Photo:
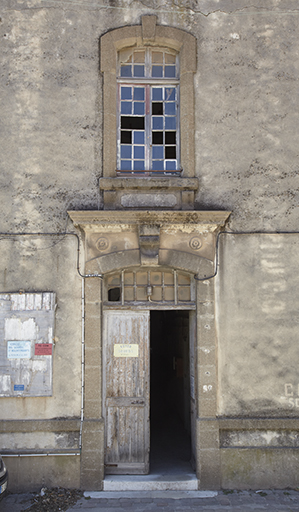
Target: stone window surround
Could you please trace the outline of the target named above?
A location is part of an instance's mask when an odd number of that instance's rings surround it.
[[[147,15],[141,17],[141,25],[128,26],[112,30],[101,37],[100,44],[101,61],[100,65],[103,76],[103,171],[99,183],[104,199],[104,209],[121,209],[132,206],[132,201],[128,201],[131,191],[141,204],[135,206],[143,207],[143,198],[148,202],[148,194],[155,195],[157,204],[147,203],[144,207],[155,208],[194,209],[194,194],[198,187],[198,180],[195,176],[195,112],[194,89],[194,74],[196,70],[196,38],[183,30],[171,27],[158,25],[156,16]],[[180,59],[180,165],[183,170],[182,176],[177,178],[173,177],[116,177],[117,163],[117,77],[118,52],[120,49],[139,46],[162,47],[172,49],[179,53]],[[123,197],[126,192],[129,196]]]
[[[180,112],[181,134],[181,164],[183,169],[184,177],[194,177],[195,164],[194,151],[194,87],[193,76],[196,70],[196,40],[194,36],[182,30],[176,28],[156,25],[156,16],[142,16],[142,25],[128,26],[113,30],[101,36],[101,70],[104,76],[103,104],[104,112],[103,177],[115,177],[117,148],[116,115],[117,82],[116,78],[117,70],[117,52],[126,47],[151,46],[163,47],[176,50],[180,55],[180,103],[182,107]]]

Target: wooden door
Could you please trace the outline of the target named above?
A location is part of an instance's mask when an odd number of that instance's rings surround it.
[[[110,310],[104,312],[104,396],[106,445],[105,454],[105,466],[107,474],[147,474],[149,470],[149,336],[149,311],[114,311]]]

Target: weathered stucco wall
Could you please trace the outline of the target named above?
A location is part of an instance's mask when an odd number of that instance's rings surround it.
[[[248,1],[221,0],[180,1],[179,5],[173,0],[116,1],[2,0],[0,13],[1,63],[0,92],[2,103],[0,126],[1,149],[0,190],[1,220],[0,233],[69,232],[73,229],[67,210],[98,210],[104,207],[97,182],[102,175],[103,84],[100,69],[100,37],[110,29],[141,23],[141,15],[157,15],[157,24],[185,30],[197,38],[197,70],[195,74],[195,167],[199,185],[196,197],[196,210],[232,210],[227,229],[237,231],[296,231],[298,223],[298,81],[299,71],[298,2],[294,0],[257,0],[252,6]],[[215,361],[209,408],[199,399],[198,414],[209,418],[217,413],[221,417],[298,417],[299,393],[296,377],[297,350],[297,250],[299,242],[297,235],[221,235],[216,310],[218,345],[218,374]],[[45,398],[1,398],[1,418],[13,423],[1,422],[2,441],[17,449],[34,449],[32,432],[48,432],[40,449],[59,449],[59,439],[52,432],[70,432],[76,437],[78,433],[81,399],[81,280],[76,271],[77,246],[74,238],[28,237],[16,236],[0,239],[0,293],[24,291],[56,292],[57,300],[53,378],[53,396]],[[197,440],[205,449],[202,459],[204,485],[218,486],[221,448],[222,486],[257,486],[256,467],[260,465],[267,477],[265,485],[284,485],[299,485],[296,477],[292,480],[286,475],[297,474],[297,425],[265,423],[258,428],[240,423],[219,426],[215,418],[212,433],[204,430]],[[83,428],[81,483],[86,488],[100,486],[103,473],[103,426],[101,422],[100,321],[101,292],[93,289],[92,299],[87,295],[86,310],[91,319],[87,333],[92,341],[87,357],[90,387],[86,390],[85,413],[88,421]],[[48,485],[79,485],[79,457],[56,457],[46,462],[10,459],[10,466],[19,490],[35,486],[44,478]],[[292,455],[292,463],[285,472],[287,454],[275,445],[280,442]],[[75,423],[54,426],[53,418],[73,418]],[[199,397],[203,397],[206,378],[207,373],[199,376]],[[17,481],[24,469],[29,480]],[[202,290],[207,284],[198,285],[198,302]],[[18,425],[21,418],[35,423]],[[134,205],[134,192],[127,205]],[[10,431],[16,434],[7,441]],[[239,471],[246,466],[247,473]]]
[[[196,168],[200,183],[196,207],[232,210],[231,227],[235,229],[294,229],[297,222],[298,165],[296,161],[298,111],[296,104],[299,65],[298,18],[297,6],[294,0],[259,0],[253,7],[243,0],[236,5],[231,1],[203,1],[196,4],[188,1],[181,2],[179,7],[171,1],[157,2],[149,1],[131,4],[123,0],[111,3],[89,2],[66,2],[32,0],[20,3],[13,0],[5,0],[2,4],[1,40],[2,70],[0,89],[3,100],[1,137],[2,143],[1,197],[3,230],[24,228],[49,230],[66,228],[66,209],[97,209],[101,204],[96,183],[102,172],[101,134],[102,118],[102,78],[99,69],[99,37],[109,29],[139,23],[142,14],[157,14],[157,24],[174,26],[189,32],[197,37],[198,68],[195,78],[196,130]]]
[[[222,234],[221,239],[220,264],[217,307],[219,348],[219,414],[230,416],[275,416],[298,415],[298,372],[297,365],[299,354],[297,339],[298,311],[298,256],[299,236],[294,234],[290,235],[238,235]]]

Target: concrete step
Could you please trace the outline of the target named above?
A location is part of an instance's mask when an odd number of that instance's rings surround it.
[[[184,491],[198,491],[198,480],[195,474],[189,473],[188,474],[184,473],[180,474],[176,473],[172,475],[170,474],[162,474],[136,475],[107,475],[104,480],[103,487],[103,491]]]

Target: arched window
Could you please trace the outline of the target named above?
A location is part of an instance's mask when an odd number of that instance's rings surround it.
[[[176,175],[180,173],[180,158],[179,151],[180,147],[179,124],[179,57],[177,52],[171,49],[138,47],[140,48],[127,48],[118,52],[118,62],[117,75],[118,87],[117,96],[118,100],[117,167],[117,174],[137,175],[146,173],[157,175]]]
[[[194,178],[195,163],[194,152],[194,89],[193,76],[196,69],[196,40],[191,34],[176,28],[157,25],[155,16],[143,16],[141,25],[123,27],[106,33],[101,39],[101,70],[104,76],[103,107],[104,120],[103,167],[103,178],[117,177],[118,173],[139,171],[143,174],[147,171],[151,173],[183,173],[184,178]],[[104,188],[112,185],[103,182]]]

